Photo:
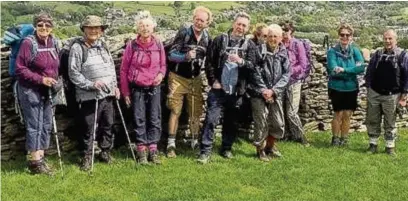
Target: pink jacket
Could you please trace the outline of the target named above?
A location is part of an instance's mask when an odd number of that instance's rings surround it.
[[[120,71],[120,86],[122,95],[125,97],[130,95],[130,83],[134,84],[141,87],[146,87],[153,86],[153,81],[160,72],[165,77],[166,69],[166,57],[163,45],[161,41],[153,36],[151,42],[145,44],[141,42],[140,37],[138,37],[134,40],[130,41],[127,45],[123,55]]]

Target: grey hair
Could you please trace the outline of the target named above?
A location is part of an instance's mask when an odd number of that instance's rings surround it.
[[[245,12],[241,12],[237,13],[234,17],[234,22],[239,18],[245,18],[249,20],[250,22],[251,18],[250,15]]]
[[[397,38],[398,40],[398,36],[395,30],[391,29],[387,29],[383,34],[384,35],[388,33],[394,36],[396,40]]]
[[[157,25],[157,23],[155,19],[151,16],[150,11],[144,10],[145,11],[140,11],[138,15],[138,18],[136,20],[136,29],[143,20],[148,20],[152,22],[154,29]]]
[[[276,33],[277,31],[278,35],[282,35],[283,33],[282,27],[277,24],[272,24],[268,26],[269,32],[273,32]]]

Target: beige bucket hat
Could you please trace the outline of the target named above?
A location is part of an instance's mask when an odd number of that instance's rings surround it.
[[[83,21],[80,26],[81,31],[83,31],[83,28],[86,27],[101,27],[103,31],[109,26],[107,24],[103,24],[102,19],[101,17],[93,15],[88,15]]]

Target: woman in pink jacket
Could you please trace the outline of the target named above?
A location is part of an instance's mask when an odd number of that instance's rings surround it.
[[[146,12],[146,16],[136,21],[138,33],[135,39],[129,42],[126,47],[122,60],[120,72],[120,85],[122,93],[128,106],[132,105],[133,115],[133,119],[135,128],[138,159],[140,164],[146,164],[150,161],[155,164],[160,164],[157,148],[157,144],[161,135],[161,94],[160,85],[166,73],[166,63],[165,52],[161,41],[153,35],[153,31],[156,24],[148,12]]]

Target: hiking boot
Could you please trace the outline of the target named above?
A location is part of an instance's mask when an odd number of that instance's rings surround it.
[[[340,138],[336,136],[333,136],[332,139],[331,145],[334,146],[340,146]]]
[[[28,169],[29,169],[31,174],[45,174],[51,176],[53,175],[53,171],[48,167],[49,166],[42,161],[44,160],[31,160],[29,161],[28,162]]]
[[[207,154],[203,153],[202,155],[201,153],[197,160],[198,163],[203,164],[207,164],[209,162],[210,156],[211,155]]]
[[[45,158],[41,158],[43,159],[40,159],[41,164],[47,171],[52,172],[53,172],[53,171],[50,165],[48,164],[46,159]]]
[[[234,157],[231,151],[230,150],[226,150],[221,152],[221,156],[227,159],[232,159]]]
[[[191,145],[192,149],[198,149],[199,147],[199,145],[198,140],[191,140]]]
[[[343,146],[348,146],[349,141],[348,138],[349,137],[341,137],[340,140],[340,144],[338,145]]]
[[[263,149],[257,149],[257,155],[260,160],[264,162],[269,162],[270,160],[268,156]]]
[[[137,151],[137,159],[139,164],[143,165],[147,165],[148,163],[146,151]]]
[[[83,171],[89,171],[91,168],[92,159],[91,156],[87,156],[83,157],[83,158],[81,162],[80,169]]]
[[[375,154],[378,153],[378,145],[374,144],[369,144],[369,149],[368,147],[367,152],[371,154]]]
[[[168,147],[167,150],[167,157],[170,158],[175,158],[176,157],[175,148],[176,147],[170,146],[172,147]]]
[[[266,155],[271,157],[275,157],[279,158],[283,156],[279,150],[278,150],[276,146],[272,147],[268,147],[264,149],[264,151]]]
[[[161,164],[160,158],[157,150],[155,151],[151,151],[149,154],[148,161],[152,162],[153,164],[157,164],[157,165]]]
[[[395,148],[393,147],[386,147],[385,150],[386,153],[391,156],[396,156]]]
[[[112,163],[113,159],[109,152],[107,151],[102,151],[99,155],[100,160],[103,162],[110,164]]]

